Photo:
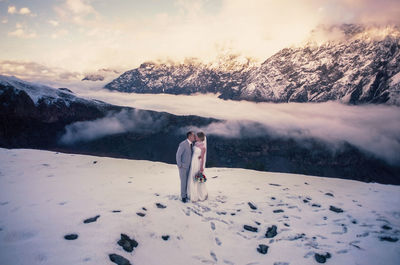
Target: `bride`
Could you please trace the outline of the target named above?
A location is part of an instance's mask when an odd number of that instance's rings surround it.
[[[187,193],[189,198],[192,202],[199,201],[203,201],[207,199],[208,193],[205,182],[199,182],[195,180],[196,174],[200,172],[203,173],[205,166],[206,162],[207,148],[207,140],[205,134],[202,132],[198,132],[196,135],[196,142],[193,148],[192,160],[189,172],[187,188]]]

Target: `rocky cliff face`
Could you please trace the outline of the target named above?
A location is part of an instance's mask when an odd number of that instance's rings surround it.
[[[237,56],[227,57],[217,63],[211,64],[195,63],[191,61],[180,64],[161,64],[150,62],[142,64],[139,68],[128,71],[105,86],[105,88],[124,92],[143,93],[165,93],[176,94],[209,93],[219,93],[221,98],[227,99],[276,102],[321,102],[331,100],[339,100],[343,102],[352,104],[377,103],[400,104],[400,32],[398,28],[370,28],[354,25],[343,25],[324,29],[329,33],[333,31],[338,32],[342,35],[335,39],[318,43],[313,40],[301,47],[284,49],[269,58],[259,66],[250,60],[240,62]]]

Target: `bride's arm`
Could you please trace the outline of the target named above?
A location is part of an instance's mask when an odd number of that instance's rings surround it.
[[[202,147],[201,148],[201,154],[199,158],[201,159],[201,165],[200,172],[202,172],[203,174],[204,169],[203,164],[204,166],[204,156],[206,149],[204,146]]]

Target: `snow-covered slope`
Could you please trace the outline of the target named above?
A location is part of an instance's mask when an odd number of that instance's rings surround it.
[[[326,34],[340,33],[341,38],[329,39],[322,42],[310,41],[299,47],[286,48],[273,55],[260,65],[256,64],[250,59],[240,61],[241,56],[227,56],[222,60],[211,64],[189,61],[181,64],[171,63],[144,63],[138,68],[126,72],[105,86],[105,88],[124,92],[143,93],[167,93],[174,94],[211,93],[219,93],[220,97],[226,99],[277,102],[323,102],[331,100],[339,100],[343,102],[352,104],[375,103],[400,104],[400,87],[398,74],[400,73],[400,31],[398,27],[379,28],[345,24],[324,29]]]
[[[80,100],[70,90],[65,88],[55,89],[51,87],[40,84],[25,81],[12,76],[8,76],[0,75],[0,93],[1,95],[6,88],[12,88],[18,93],[21,91],[25,91],[36,105],[38,104],[40,100],[44,101],[49,104],[53,103],[57,101],[61,100],[67,103],[73,101]]]
[[[314,255],[330,253],[327,264],[374,264],[396,265],[400,257],[399,247],[400,225],[400,187],[346,180],[298,175],[261,172],[239,169],[213,168],[205,170],[208,179],[209,199],[204,202],[183,204],[179,199],[179,179],[176,166],[156,162],[125,160],[20,149],[16,150],[0,149],[0,264],[26,265],[45,264],[113,264],[109,259],[109,254],[117,254],[126,258],[132,264],[194,264],[318,264]],[[130,254],[117,244],[122,233],[137,241],[138,245]],[[267,228],[277,225],[277,235],[266,239]],[[260,254],[257,249],[261,243],[268,246],[267,254]],[[78,234],[77,240],[64,240],[66,234]],[[257,232],[245,231],[244,224],[257,228]],[[98,216],[95,222],[84,223],[85,219]],[[331,206],[339,208],[344,212],[335,212]],[[250,209],[248,202],[252,203],[257,209]]]

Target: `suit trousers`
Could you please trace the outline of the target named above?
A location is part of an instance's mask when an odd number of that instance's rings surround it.
[[[188,180],[189,168],[179,168],[179,172],[181,183],[181,198],[187,198],[187,186]]]

